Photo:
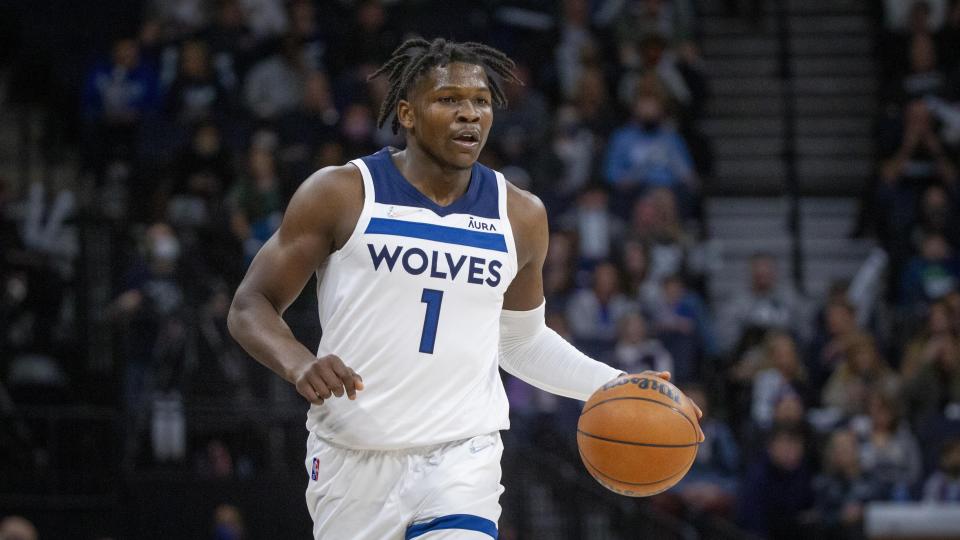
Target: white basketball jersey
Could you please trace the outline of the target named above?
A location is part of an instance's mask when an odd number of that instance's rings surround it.
[[[311,405],[307,421],[308,429],[334,444],[361,449],[403,449],[443,443],[508,428],[508,404],[498,370],[499,320],[505,291],[517,273],[516,247],[508,219],[506,181],[500,173],[475,163],[466,193],[450,205],[443,208],[417,190],[401,174],[393,162],[388,148],[352,162],[363,174],[365,201],[355,229],[343,248],[333,253],[318,273],[319,310],[322,334],[318,355],[335,354],[363,377],[365,389],[357,393],[357,399],[331,398],[321,406]]]

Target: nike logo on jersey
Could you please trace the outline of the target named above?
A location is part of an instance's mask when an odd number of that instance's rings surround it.
[[[399,217],[411,215],[419,212],[423,210],[422,208],[406,208],[402,207],[390,206],[387,212],[388,217]]]
[[[419,248],[406,248],[397,245],[392,251],[385,246],[376,247],[372,244],[367,244],[374,270],[379,271],[382,265],[389,272],[396,270],[405,272],[411,275],[420,275],[427,274],[432,278],[456,281],[458,277],[470,284],[485,285],[496,287],[501,281],[500,271],[503,265],[500,260],[464,255],[458,255],[434,250],[429,253]]]

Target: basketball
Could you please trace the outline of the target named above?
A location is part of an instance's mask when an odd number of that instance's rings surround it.
[[[655,376],[634,374],[622,376],[606,384],[595,392],[585,404],[578,423],[577,438],[580,456],[587,470],[600,484],[619,494],[635,497],[645,497],[665,491],[681,480],[695,460],[699,438],[696,412],[690,400],[672,384]]]

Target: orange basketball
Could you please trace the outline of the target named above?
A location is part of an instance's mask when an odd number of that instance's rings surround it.
[[[662,492],[676,484],[690,468],[696,456],[698,445],[698,420],[692,403],[674,385],[655,376],[634,374],[622,376],[606,384],[595,392],[586,403],[579,419],[577,436],[579,451],[586,468],[594,478],[607,488],[619,494],[635,497],[649,496]]]

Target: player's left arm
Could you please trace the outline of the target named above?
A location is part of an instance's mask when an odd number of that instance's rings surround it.
[[[549,233],[545,208],[536,196],[508,184],[508,213],[515,240],[517,252],[518,273],[505,293],[504,303],[500,321],[500,365],[507,372],[533,385],[552,393],[585,401],[602,385],[622,374],[623,372],[586,356],[545,324],[545,306],[542,273],[548,247]],[[670,372],[650,373],[669,380]]]
[[[542,273],[547,251],[549,234],[545,208],[536,196],[508,184],[508,210],[517,248],[518,273],[506,291],[500,323],[500,363],[505,371],[533,385],[555,394],[586,400],[598,387],[624,373],[586,356],[545,325],[545,306]]]

